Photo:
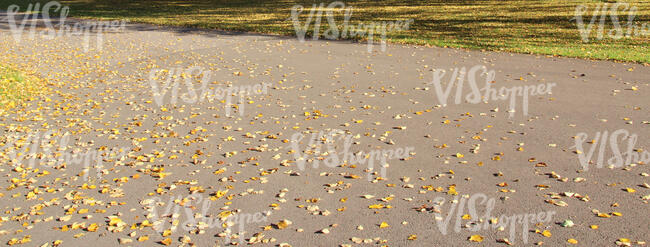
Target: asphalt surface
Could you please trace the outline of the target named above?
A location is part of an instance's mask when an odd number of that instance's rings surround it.
[[[126,24],[126,29],[100,34],[91,31],[86,44],[83,35],[63,35],[51,38],[37,34],[31,39],[27,28],[16,41],[9,24],[4,20],[0,25],[1,62],[27,67],[48,82],[49,92],[1,115],[0,170],[1,243],[51,247],[62,240],[61,246],[169,245],[224,246],[229,244],[277,246],[358,246],[490,246],[542,244],[548,246],[614,246],[629,241],[634,247],[649,241],[649,179],[650,67],[638,64],[389,44],[384,52],[376,44],[369,53],[366,44],[343,41],[300,41],[290,37]],[[495,72],[488,84],[493,88],[554,87],[535,95],[514,97],[513,112],[509,98],[472,101],[469,77],[461,90],[452,87],[445,105],[436,89],[433,70],[446,69],[440,90],[446,89],[455,68],[482,66]],[[347,135],[348,154],[377,150],[402,152],[374,165],[345,159]],[[50,131],[58,134],[44,143],[38,140],[36,150],[22,151],[41,153],[33,166],[15,150],[28,145],[14,139],[32,141]],[[167,72],[177,72],[178,98],[173,104],[171,92],[156,98]],[[500,225],[493,218],[544,213],[538,222]],[[620,152],[625,161],[631,136],[637,136],[632,150],[641,157],[619,166],[606,164]],[[84,170],[84,161],[68,159],[94,153],[108,154]],[[211,93],[194,101],[184,79],[196,89],[204,83]],[[315,144],[327,139],[319,151],[305,151],[312,133],[317,133]],[[248,95],[227,100],[227,92],[249,87]],[[217,219],[227,216],[234,211],[233,225],[227,231]],[[607,141],[588,142],[607,130]],[[593,148],[590,165],[579,160]],[[489,217],[484,217],[490,197],[494,203]],[[476,79],[479,89],[485,86],[485,74]],[[335,136],[317,136],[334,130],[343,131]],[[318,159],[332,159],[334,153],[340,159],[326,164]],[[576,137],[587,135],[584,142],[576,146]],[[296,155],[306,156],[303,170]],[[471,222],[478,222],[481,228],[472,232]],[[175,215],[165,207],[179,205]],[[185,227],[194,218],[199,227]],[[604,165],[598,168],[598,156],[603,155]],[[187,72],[193,66],[204,75]],[[305,138],[291,146],[300,133]],[[478,214],[471,213],[468,204],[473,204]],[[106,150],[122,148],[112,156]],[[216,222],[211,227],[197,222]],[[68,132],[67,144],[60,138]]]

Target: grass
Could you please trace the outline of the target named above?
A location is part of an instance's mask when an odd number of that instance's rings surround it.
[[[592,31],[589,42],[583,42],[574,17],[577,5],[589,6],[584,18],[587,25],[595,7],[606,2],[595,0],[575,0],[571,1],[549,0],[417,0],[388,0],[380,1],[360,0],[346,2],[346,6],[354,7],[350,24],[414,19],[408,30],[388,32],[387,37],[388,42],[436,46],[550,55],[596,59],[650,63],[650,30],[644,35],[614,39],[606,36],[601,40],[596,39],[596,30]],[[63,4],[70,7],[70,16],[81,18],[106,19],[110,20],[121,19],[144,23],[236,31],[244,31],[294,36],[296,32],[290,19],[291,9],[296,4],[306,6],[300,21],[305,20],[311,6],[322,2],[311,0],[85,0],[61,0]],[[650,27],[650,1],[640,0],[622,1],[638,8],[634,24],[640,27],[645,23]],[[339,30],[342,30],[343,11],[333,11]],[[618,14],[622,24],[627,23],[627,13],[620,7]],[[0,0],[0,7],[5,8],[13,1]],[[23,11],[28,3],[38,1],[28,0],[19,2]],[[611,30],[613,23],[608,17],[605,31]],[[327,29],[327,20],[322,19],[321,33]],[[313,35],[313,26],[306,36]],[[365,37],[352,37],[361,40]],[[325,6],[333,1],[326,1]]]
[[[43,88],[39,80],[35,77],[16,70],[8,66],[0,64],[0,112],[4,112],[4,111],[15,107],[22,102],[42,92]]]

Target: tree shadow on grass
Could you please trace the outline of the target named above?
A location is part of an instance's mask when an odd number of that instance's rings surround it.
[[[551,46],[562,44],[566,46],[583,45],[574,19],[574,8],[580,4],[589,4],[593,6],[601,2],[585,1],[559,2],[539,1],[451,0],[421,0],[394,0],[378,1],[362,0],[345,2],[346,6],[352,6],[354,10],[350,24],[413,19],[414,21],[406,31],[392,32],[388,34],[389,40],[413,40],[419,43],[452,43],[460,46],[491,49],[506,48],[519,44],[520,46],[531,45]],[[321,2],[314,0],[185,0],[63,0],[62,4],[69,6],[72,16],[81,16],[85,18],[120,19],[163,25],[181,26],[181,28],[159,27],[148,25],[131,24],[126,29],[130,31],[150,31],[155,29],[186,34],[199,32],[204,35],[234,35],[272,33],[291,37],[275,37],[279,39],[295,38],[295,30],[290,18],[292,6],[301,5],[306,9],[319,6]],[[642,38],[607,41],[616,44],[629,44],[644,43]],[[343,18],[343,10],[333,11],[337,24],[341,25]],[[323,40],[322,33],[329,28],[327,21],[323,16],[319,38]],[[638,23],[650,22],[650,14],[636,16]],[[310,39],[314,34],[313,27],[306,32],[306,39]],[[24,7],[29,3],[46,1],[29,0],[21,3]],[[301,21],[305,20],[309,10],[305,10],[300,17]],[[0,7],[3,7],[7,0],[0,0]],[[356,40],[364,40],[364,37],[352,37]],[[322,2],[326,8],[331,1]]]

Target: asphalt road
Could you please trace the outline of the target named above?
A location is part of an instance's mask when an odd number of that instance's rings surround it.
[[[229,243],[277,246],[326,246],[353,245],[422,246],[529,245],[564,246],[575,240],[578,246],[612,246],[627,239],[633,246],[649,241],[649,178],[650,68],[638,64],[389,44],[384,52],[376,44],[369,53],[366,44],[323,40],[300,42],[296,38],[127,24],[125,29],[86,36],[67,33],[50,38],[37,34],[30,39],[28,26],[14,37],[11,26],[5,20],[0,25],[1,63],[24,66],[48,81],[49,92],[1,115],[0,170],[1,244],[21,243],[25,246],[52,246],[62,240],[61,246],[170,245],[223,246]],[[447,88],[456,68],[460,78]],[[30,168],[29,152],[38,156]],[[486,83],[496,91],[483,94]],[[306,151],[313,133],[313,150]],[[233,222],[226,229],[221,220]],[[524,224],[517,216],[531,220]],[[483,73],[493,71],[494,79]],[[526,97],[516,90],[532,93]],[[243,91],[243,97],[231,95]]]

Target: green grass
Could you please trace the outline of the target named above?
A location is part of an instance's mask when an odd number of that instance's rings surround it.
[[[31,97],[36,95],[43,90],[43,88],[37,78],[11,68],[8,66],[0,64],[0,109],[2,111],[13,108],[18,104]]]
[[[590,6],[584,18],[588,24],[594,7],[607,1],[587,0],[561,1],[557,0],[518,0],[514,1],[494,0],[391,0],[379,1],[361,0],[346,2],[346,6],[355,8],[349,24],[415,19],[409,30],[389,32],[387,38],[389,42],[510,52],[554,55],[594,59],[601,59],[650,63],[650,34],[618,39],[607,38],[596,40],[595,30],[590,36],[591,42],[583,42],[575,21],[571,20],[578,5]],[[295,31],[290,19],[291,7],[297,4],[303,5],[306,9],[301,16],[303,21],[312,5],[322,3],[313,0],[108,0],[63,0],[62,3],[70,7],[70,16],[82,18],[113,19],[126,19],[137,22],[236,31],[245,31],[295,36]],[[640,26],[645,23],[650,26],[650,1],[623,1],[638,8],[634,24]],[[343,11],[334,11],[337,24],[341,27]],[[621,9],[618,16],[624,24],[627,20],[627,15]],[[0,7],[5,8],[13,1],[0,0]],[[321,24],[321,33],[327,29],[327,22],[324,18]],[[25,6],[31,1],[20,1],[20,5]],[[314,31],[308,31],[307,36],[312,35]],[[612,26],[610,18],[606,24]]]

